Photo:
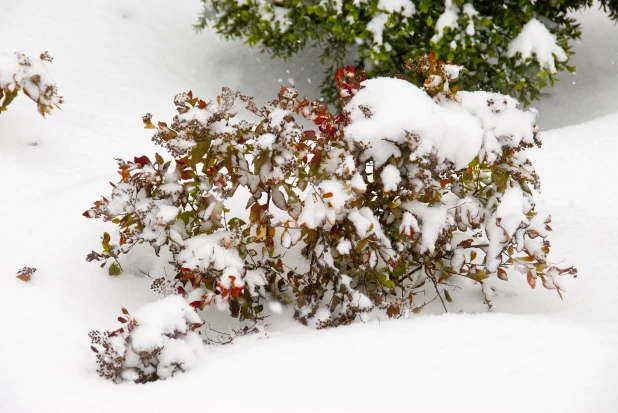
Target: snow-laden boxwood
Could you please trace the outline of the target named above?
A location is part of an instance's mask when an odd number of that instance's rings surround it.
[[[57,95],[57,87],[46,66],[46,62],[52,62],[53,59],[46,51],[40,55],[39,60],[27,56],[21,53],[7,54],[0,54],[0,114],[4,111],[8,110],[8,106],[21,91],[32,100],[37,103],[38,112],[44,117],[51,112],[54,107],[59,108],[63,102],[62,97]]]
[[[436,62],[432,55],[406,67],[427,78],[423,89],[402,78],[377,78],[369,80],[363,72],[341,67],[335,77],[343,111],[332,114],[322,102],[299,99],[295,89],[282,86],[276,99],[258,108],[251,98],[226,88],[214,101],[206,102],[186,92],[174,97],[178,112],[170,124],[153,122],[149,113],[143,119],[147,127],[156,130],[152,139],[174,158],[169,162],[159,155],[118,161],[121,181],[113,185],[111,196],[98,201],[83,215],[116,223],[118,238],[103,234],[103,251],[90,253],[87,259],[109,264],[109,274],[118,275],[122,269],[119,258],[139,243],[149,243],[157,254],[166,248],[172,255],[170,278],[155,280],[155,289],[182,293],[195,308],[214,306],[244,320],[261,320],[265,296],[293,306],[298,321],[323,327],[345,324],[382,313],[398,318],[420,310],[431,300],[441,300],[447,309],[456,288],[478,288],[478,299],[492,307],[494,279],[526,281],[534,288],[537,282],[561,294],[560,275],[576,271],[554,267],[547,259],[550,215],[535,208],[534,194],[540,180],[525,154],[528,148],[541,145],[533,111],[520,111],[517,101],[508,96],[486,92],[458,92],[450,86],[459,76],[460,67]],[[301,127],[302,119],[314,122],[315,130]]]
[[[250,45],[258,47],[275,56],[290,57],[308,45],[322,47],[322,58],[336,67],[342,64],[346,56],[355,57],[357,66],[365,69],[372,76],[400,73],[402,63],[409,59],[418,59],[432,50],[440,60],[453,60],[464,65],[468,71],[460,86],[466,90],[488,90],[512,95],[524,102],[538,98],[541,88],[553,83],[557,72],[566,69],[575,70],[567,64],[571,53],[570,44],[581,35],[579,25],[569,13],[593,5],[593,0],[564,0],[542,1],[531,0],[479,1],[455,0],[286,0],[204,0],[204,9],[197,27],[212,27],[227,38],[242,38]],[[618,0],[600,0],[601,6],[610,12],[612,19],[618,18]],[[330,99],[335,98],[327,88],[323,91]]]

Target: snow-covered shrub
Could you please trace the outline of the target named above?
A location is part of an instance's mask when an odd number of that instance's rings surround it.
[[[32,58],[20,53],[8,54],[0,54],[0,113],[6,110],[8,106],[21,91],[36,103],[39,113],[44,117],[55,107],[59,108],[63,101],[61,96],[58,96],[56,85],[48,71],[45,62],[52,62],[53,59],[46,51],[40,55],[40,60]]]
[[[257,46],[274,56],[290,57],[308,45],[322,47],[322,58],[336,67],[343,64],[347,55],[356,59],[356,65],[367,70],[371,77],[399,73],[402,63],[409,59],[417,59],[433,50],[440,60],[455,60],[465,66],[469,72],[461,84],[464,90],[488,90],[517,96],[523,103],[538,98],[541,88],[554,83],[556,73],[564,69],[575,70],[567,64],[571,51],[570,44],[582,34],[576,21],[569,13],[593,5],[593,0],[565,0],[543,1],[530,0],[478,1],[456,0],[288,0],[204,0],[204,10],[197,25],[200,29],[209,26],[227,38],[243,38],[250,46]],[[618,2],[614,0],[601,0],[600,4],[608,11],[613,19],[618,19]],[[327,93],[333,89],[325,88],[324,94],[334,101],[337,97]]]
[[[526,155],[526,149],[541,145],[533,111],[521,111],[512,97],[489,92],[458,92],[451,84],[457,80],[461,67],[437,62],[431,55],[405,67],[427,78],[423,89],[401,78],[368,79],[363,72],[341,67],[335,77],[343,112],[331,113],[325,104],[300,98],[293,88],[281,87],[278,98],[258,108],[250,97],[225,88],[215,101],[206,102],[183,92],[174,99],[178,112],[171,123],[152,124],[150,113],[143,118],[147,128],[156,129],[152,140],[173,155],[173,163],[156,154],[154,160],[142,155],[131,161],[118,160],[121,178],[109,197],[96,202],[83,216],[111,221],[118,226],[119,242],[111,245],[108,233],[103,236],[103,251],[90,253],[87,260],[111,262],[110,274],[121,273],[118,258],[139,243],[150,243],[158,255],[160,248],[170,249],[175,270],[175,288],[198,308],[213,305],[243,319],[261,320],[266,293],[294,306],[297,320],[322,327],[346,324],[383,310],[392,318],[420,311],[431,299],[452,300],[449,288],[479,284],[479,299],[492,306],[489,278],[526,275],[532,288],[539,278],[546,288],[560,290],[559,275],[575,269],[559,270],[547,261],[550,214],[535,209],[534,192],[540,181]],[[313,122],[318,129],[305,129],[299,124],[302,117]]]
[[[89,333],[92,344],[91,349],[97,354],[98,374],[115,382],[130,381],[141,383],[169,378],[177,372],[187,371],[193,367],[204,348],[200,336],[193,331],[203,323],[195,311],[181,296],[173,295],[143,306],[131,317],[127,309],[122,309],[123,316],[117,318],[124,326],[112,332],[93,331]]]

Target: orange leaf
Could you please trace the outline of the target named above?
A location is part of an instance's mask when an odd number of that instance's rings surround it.
[[[534,289],[536,286],[536,277],[537,276],[533,275],[532,271],[529,271],[527,274],[527,280],[529,285]]]

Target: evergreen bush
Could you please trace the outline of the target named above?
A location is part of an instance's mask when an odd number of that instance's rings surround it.
[[[259,47],[273,56],[290,57],[308,45],[322,48],[322,60],[330,63],[332,69],[343,64],[347,56],[355,56],[356,67],[364,68],[371,77],[397,74],[406,60],[419,58],[433,51],[438,59],[456,61],[466,67],[467,73],[460,86],[466,90],[486,90],[514,96],[526,104],[539,97],[540,90],[549,84],[553,86],[557,72],[564,70],[575,71],[574,67],[568,65],[572,40],[580,38],[581,31],[576,21],[569,13],[593,5],[593,0],[561,0],[545,1],[529,0],[481,1],[451,0],[285,0],[204,0],[204,10],[199,19],[198,28],[211,27],[227,38],[242,38],[250,45]],[[600,0],[601,5],[614,20],[618,19],[618,0]],[[323,92],[330,102],[337,99],[331,84],[325,84]]]

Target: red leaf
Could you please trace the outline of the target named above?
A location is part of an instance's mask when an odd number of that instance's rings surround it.
[[[309,130],[307,130],[303,132],[304,137],[309,140],[315,140],[316,136],[316,135],[315,131]]]
[[[125,318],[121,317],[118,317],[118,321],[122,323],[126,323],[128,322]]]
[[[142,167],[146,165],[151,163],[151,162],[147,156],[143,156],[139,157],[135,157],[134,160],[135,163],[141,165]]]
[[[232,287],[231,291],[232,295],[234,298],[238,298],[239,296],[245,288],[245,286],[241,286],[243,287]]]
[[[91,346],[91,350],[96,353],[100,353],[99,352],[94,346]]]
[[[178,286],[178,293],[184,296],[186,293],[185,289],[182,286]]]
[[[199,308],[201,304],[201,300],[197,300],[199,301],[194,301],[190,303],[190,307],[191,305],[192,307],[197,309],[198,308]]]

